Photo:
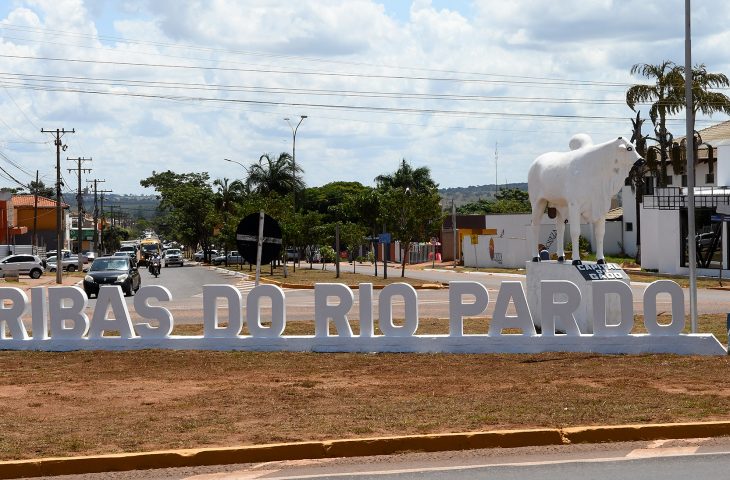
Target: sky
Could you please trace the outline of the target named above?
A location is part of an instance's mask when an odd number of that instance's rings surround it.
[[[306,185],[318,186],[334,181],[356,181],[373,186],[375,176],[394,172],[402,158],[415,167],[427,166],[441,188],[525,181],[531,161],[543,152],[567,150],[571,135],[588,132],[596,143],[631,134],[632,111],[624,103],[628,86],[649,81],[629,73],[635,63],[684,62],[684,2],[655,0],[475,1],[267,0],[0,0],[0,186],[14,187],[34,180],[36,169],[45,185],[55,184],[56,153],[52,135],[40,130],[75,129],[63,137],[62,170],[66,192],[77,187],[74,158],[92,158],[83,164],[82,184],[98,178],[100,188],[122,194],[153,194],[139,183],[155,171],[208,172],[211,178],[245,179],[246,169],[264,154],[292,153],[296,125],[296,163],[303,168]],[[729,30],[730,2],[708,0],[692,5],[692,63],[704,63],[710,72],[730,73]],[[728,120],[723,113],[697,119],[699,128]],[[682,113],[668,124],[675,135],[684,135],[684,118]],[[644,117],[649,106],[638,105]]]

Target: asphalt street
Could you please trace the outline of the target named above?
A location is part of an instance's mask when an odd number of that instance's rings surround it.
[[[604,444],[587,444],[427,453],[415,453],[385,456],[289,461],[276,461],[260,463],[132,471],[52,477],[36,477],[36,479],[79,480],[247,480],[251,479],[274,480],[317,479],[368,480],[372,479],[413,480],[419,479],[464,480],[480,479],[489,480],[535,479],[556,480],[614,480],[618,479],[681,480],[689,478],[726,478],[730,467],[730,438],[709,438]]]

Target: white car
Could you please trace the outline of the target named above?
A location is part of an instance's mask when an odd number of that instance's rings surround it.
[[[26,254],[16,254],[14,255],[10,255],[0,260],[0,271],[2,271],[4,276],[6,271],[16,271],[20,274],[28,275],[34,279],[40,278],[43,273],[44,268],[41,260],[38,256]]]
[[[171,248],[166,250],[163,254],[162,262],[165,267],[168,267],[172,265],[183,266],[184,264],[182,253],[179,249],[173,249]]]

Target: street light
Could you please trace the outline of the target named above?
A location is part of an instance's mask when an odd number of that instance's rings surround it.
[[[309,117],[306,115],[301,115],[299,121],[295,127],[293,126],[288,117],[283,119],[288,123],[292,131],[293,137],[292,161],[292,165],[294,184],[294,211],[296,211],[296,159],[295,155],[296,135],[298,129],[300,125],[304,119]]]
[[[240,162],[233,160],[225,158],[224,159],[224,160],[229,162],[238,164],[239,165],[245,169],[246,169],[246,166]]]

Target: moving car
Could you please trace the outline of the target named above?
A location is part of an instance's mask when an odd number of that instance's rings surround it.
[[[97,295],[101,286],[110,285],[119,285],[126,296],[132,296],[141,286],[141,277],[133,259],[125,254],[120,256],[104,257],[100,257],[95,259],[83,281],[83,288],[89,298],[93,295]]]
[[[22,254],[15,254],[4,257],[0,262],[0,269],[5,277],[6,271],[16,271],[20,274],[29,275],[31,278],[36,279],[40,278],[43,273],[43,264],[40,258],[36,255]]]
[[[181,250],[177,249],[169,248],[163,252],[162,262],[163,266],[168,267],[173,265],[182,266],[184,265],[184,262]]]

